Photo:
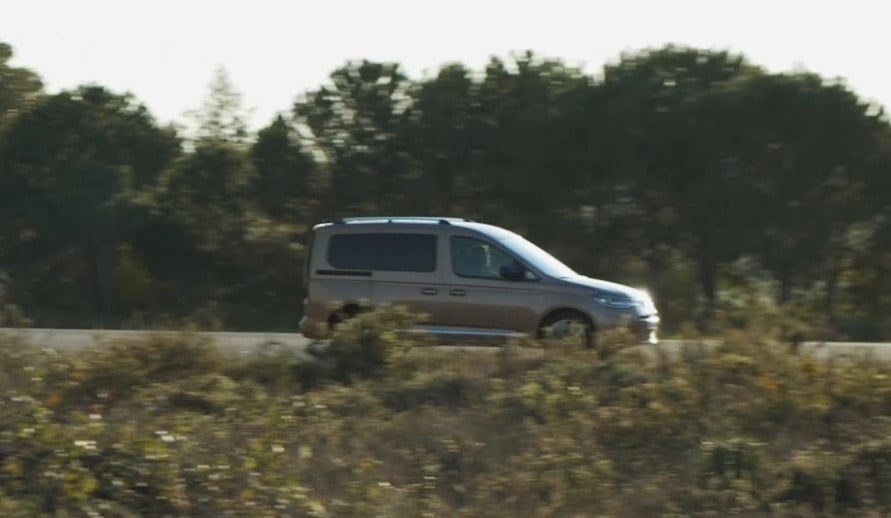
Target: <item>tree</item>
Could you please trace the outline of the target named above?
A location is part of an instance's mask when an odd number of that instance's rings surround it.
[[[42,92],[42,82],[37,74],[25,68],[13,67],[9,65],[13,55],[13,47],[0,41],[0,131],[16,115],[23,112],[34,104]]]
[[[312,156],[305,148],[303,140],[294,128],[289,125],[282,116],[277,116],[269,126],[260,130],[250,150],[250,157],[257,171],[256,190],[260,206],[274,219],[286,219],[306,224],[318,209],[314,196],[319,194],[321,187],[317,184],[318,168]]]
[[[873,180],[871,163],[877,155],[880,131],[886,126],[855,94],[840,84],[828,84],[821,78],[811,73],[766,75],[752,78],[734,87],[729,94],[734,96],[738,144],[743,148],[748,179],[758,190],[757,213],[761,237],[756,244],[758,257],[779,281],[778,301],[783,304],[791,301],[793,288],[807,277],[825,281],[827,292],[827,312],[832,313],[832,299],[847,235],[852,226],[869,219],[871,210],[865,194]]]
[[[5,129],[14,119],[18,115],[30,109],[42,93],[42,84],[40,78],[33,72],[27,69],[9,66],[9,62],[13,56],[12,47],[0,41],[0,216],[4,215],[3,207],[10,207],[15,203],[17,194],[8,181],[8,173],[3,173],[6,167],[2,141]],[[6,277],[6,262],[10,247],[15,240],[15,234],[17,226],[12,215],[7,213],[5,218],[0,219],[0,277]]]
[[[189,112],[196,128],[195,140],[243,144],[247,143],[249,135],[247,127],[248,112],[243,108],[242,95],[232,82],[225,68],[217,67],[208,86],[208,92],[200,109]]]
[[[412,158],[412,167],[416,169],[421,179],[420,188],[425,194],[423,207],[419,207],[422,213],[433,214],[453,214],[470,216],[479,209],[474,203],[476,193],[474,171],[478,166],[480,155],[481,120],[478,99],[478,85],[467,68],[459,63],[443,67],[435,77],[415,85],[411,91],[412,101],[404,131],[408,153]]]
[[[348,63],[331,73],[329,84],[308,93],[294,107],[295,122],[306,126],[312,134],[315,146],[323,153],[330,176],[329,184],[332,216],[365,213],[401,212],[417,193],[410,186],[413,179],[405,149],[403,127],[410,100],[408,93],[411,83],[396,64],[363,61]]]
[[[482,215],[493,221],[511,222],[513,227],[548,245],[556,242],[554,231],[560,227],[560,214],[576,206],[575,194],[585,165],[579,158],[589,113],[582,101],[591,89],[591,81],[579,71],[556,60],[545,60],[528,52],[507,62],[495,58],[489,64],[479,89],[480,116],[482,120],[480,135],[481,170],[473,181],[482,186],[486,197],[497,203],[487,205],[500,211],[482,210]]]
[[[147,262],[154,277],[162,279],[166,305],[185,312],[212,301],[221,313],[219,317],[230,327],[276,326],[280,328],[294,328],[299,310],[301,285],[298,266],[303,249],[291,241],[299,234],[300,222],[270,219],[258,205],[257,190],[258,173],[246,149],[227,143],[204,141],[195,150],[178,158],[165,173],[158,196],[161,215],[157,220],[152,240],[147,239],[145,253],[154,253],[154,258]],[[158,236],[179,236],[176,247],[168,247],[156,241]]]
[[[838,317],[832,322],[840,332],[864,340],[881,340],[891,336],[891,321],[886,317],[891,311],[891,206],[886,195],[891,187],[891,127],[881,110],[876,110],[874,115],[883,121],[877,136],[877,144],[872,157],[865,157],[869,162],[870,179],[865,186],[863,200],[869,218],[851,229],[845,241],[848,253],[843,257],[839,275],[838,306]]]
[[[145,108],[128,95],[117,95],[97,86],[87,86],[46,98],[11,122],[3,143],[4,166],[0,174],[1,217],[13,239],[3,258],[14,281],[14,296],[16,301],[39,314],[65,311],[68,317],[77,314],[86,319],[95,314],[108,319],[119,310],[116,304],[114,274],[118,244],[127,240],[127,231],[121,217],[135,197],[136,188],[149,185],[156,180],[160,171],[179,151],[179,142],[172,132],[158,128]]]
[[[253,193],[256,171],[244,150],[225,143],[203,142],[193,152],[179,156],[164,173],[160,183],[159,202],[165,213],[170,215],[187,229],[195,239],[196,245],[201,249],[214,252],[224,250],[241,235],[245,218],[255,210]]]
[[[732,140],[724,130],[732,116],[712,91],[737,78],[763,73],[740,56],[728,53],[668,46],[624,56],[620,62],[604,67],[604,101],[609,105],[602,120],[611,131],[605,134],[603,144],[609,166],[606,185],[615,190],[614,198],[625,201],[624,206],[607,205],[612,211],[626,214],[618,220],[638,233],[634,237],[654,271],[661,269],[661,243],[681,249],[696,262],[700,286],[706,302],[705,315],[710,315],[716,306],[719,265],[744,253],[751,228],[745,221],[746,191],[737,174]]]

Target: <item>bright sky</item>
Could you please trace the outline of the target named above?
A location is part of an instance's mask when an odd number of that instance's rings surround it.
[[[391,60],[401,63],[413,78],[433,73],[444,63],[459,61],[479,70],[491,56],[529,49],[546,56],[560,58],[594,72],[623,52],[671,42],[701,47],[727,49],[745,54],[754,62],[777,72],[801,66],[829,78],[844,77],[860,96],[891,107],[891,60],[891,3],[886,0],[648,0],[553,0],[537,1],[515,0],[191,0],[11,0],[0,8],[0,39],[14,46],[14,64],[31,68],[41,75],[50,93],[90,82],[135,94],[163,122],[182,119],[183,112],[200,106],[215,67],[223,65],[253,111],[253,128],[265,126],[278,111],[289,111],[296,95],[321,85],[331,71],[349,59]]]

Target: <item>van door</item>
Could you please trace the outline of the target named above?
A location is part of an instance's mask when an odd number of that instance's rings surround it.
[[[418,229],[405,228],[382,231],[344,233],[332,236],[329,251],[336,259],[341,258],[336,266],[370,272],[372,289],[371,302],[374,307],[385,304],[406,306],[411,312],[428,315],[428,325],[438,322],[437,317],[441,312],[439,307],[444,299],[443,272],[439,265],[441,261],[441,232],[425,232]]]
[[[495,330],[506,330],[520,332],[532,332],[537,329],[539,312],[544,296],[537,277],[526,269],[519,260],[495,243],[476,237],[454,234],[448,238],[449,260],[446,270],[447,289],[442,318],[444,325]],[[508,274],[519,273],[516,277]]]
[[[388,304],[405,306],[413,313],[423,314],[425,318],[424,323],[433,324],[437,322],[444,291],[442,271],[439,267],[439,252],[442,246],[440,233],[421,233],[416,230],[379,235],[379,240],[376,246],[378,253],[388,258],[381,262],[380,267],[375,270],[374,295],[375,305]]]

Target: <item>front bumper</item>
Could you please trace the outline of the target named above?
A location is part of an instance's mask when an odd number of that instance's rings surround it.
[[[651,344],[657,344],[659,340],[658,337],[658,328],[661,320],[658,314],[642,316],[629,322],[629,328],[641,342]]]

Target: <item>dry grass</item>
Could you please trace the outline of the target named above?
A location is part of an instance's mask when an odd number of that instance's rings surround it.
[[[726,334],[717,349],[688,350],[677,356],[642,354],[618,335],[608,336],[599,350],[580,350],[563,343],[545,343],[542,351],[532,353],[519,344],[484,355],[453,351],[415,355],[410,352],[417,343],[393,331],[410,316],[392,310],[366,316],[335,338],[332,349],[311,365],[284,354],[235,361],[217,356],[213,346],[190,334],[120,344],[107,349],[65,357],[0,338],[0,512],[4,516],[58,515],[143,516],[692,516],[885,516],[891,508],[891,366],[864,356],[833,365],[793,351],[766,330],[753,328]]]

